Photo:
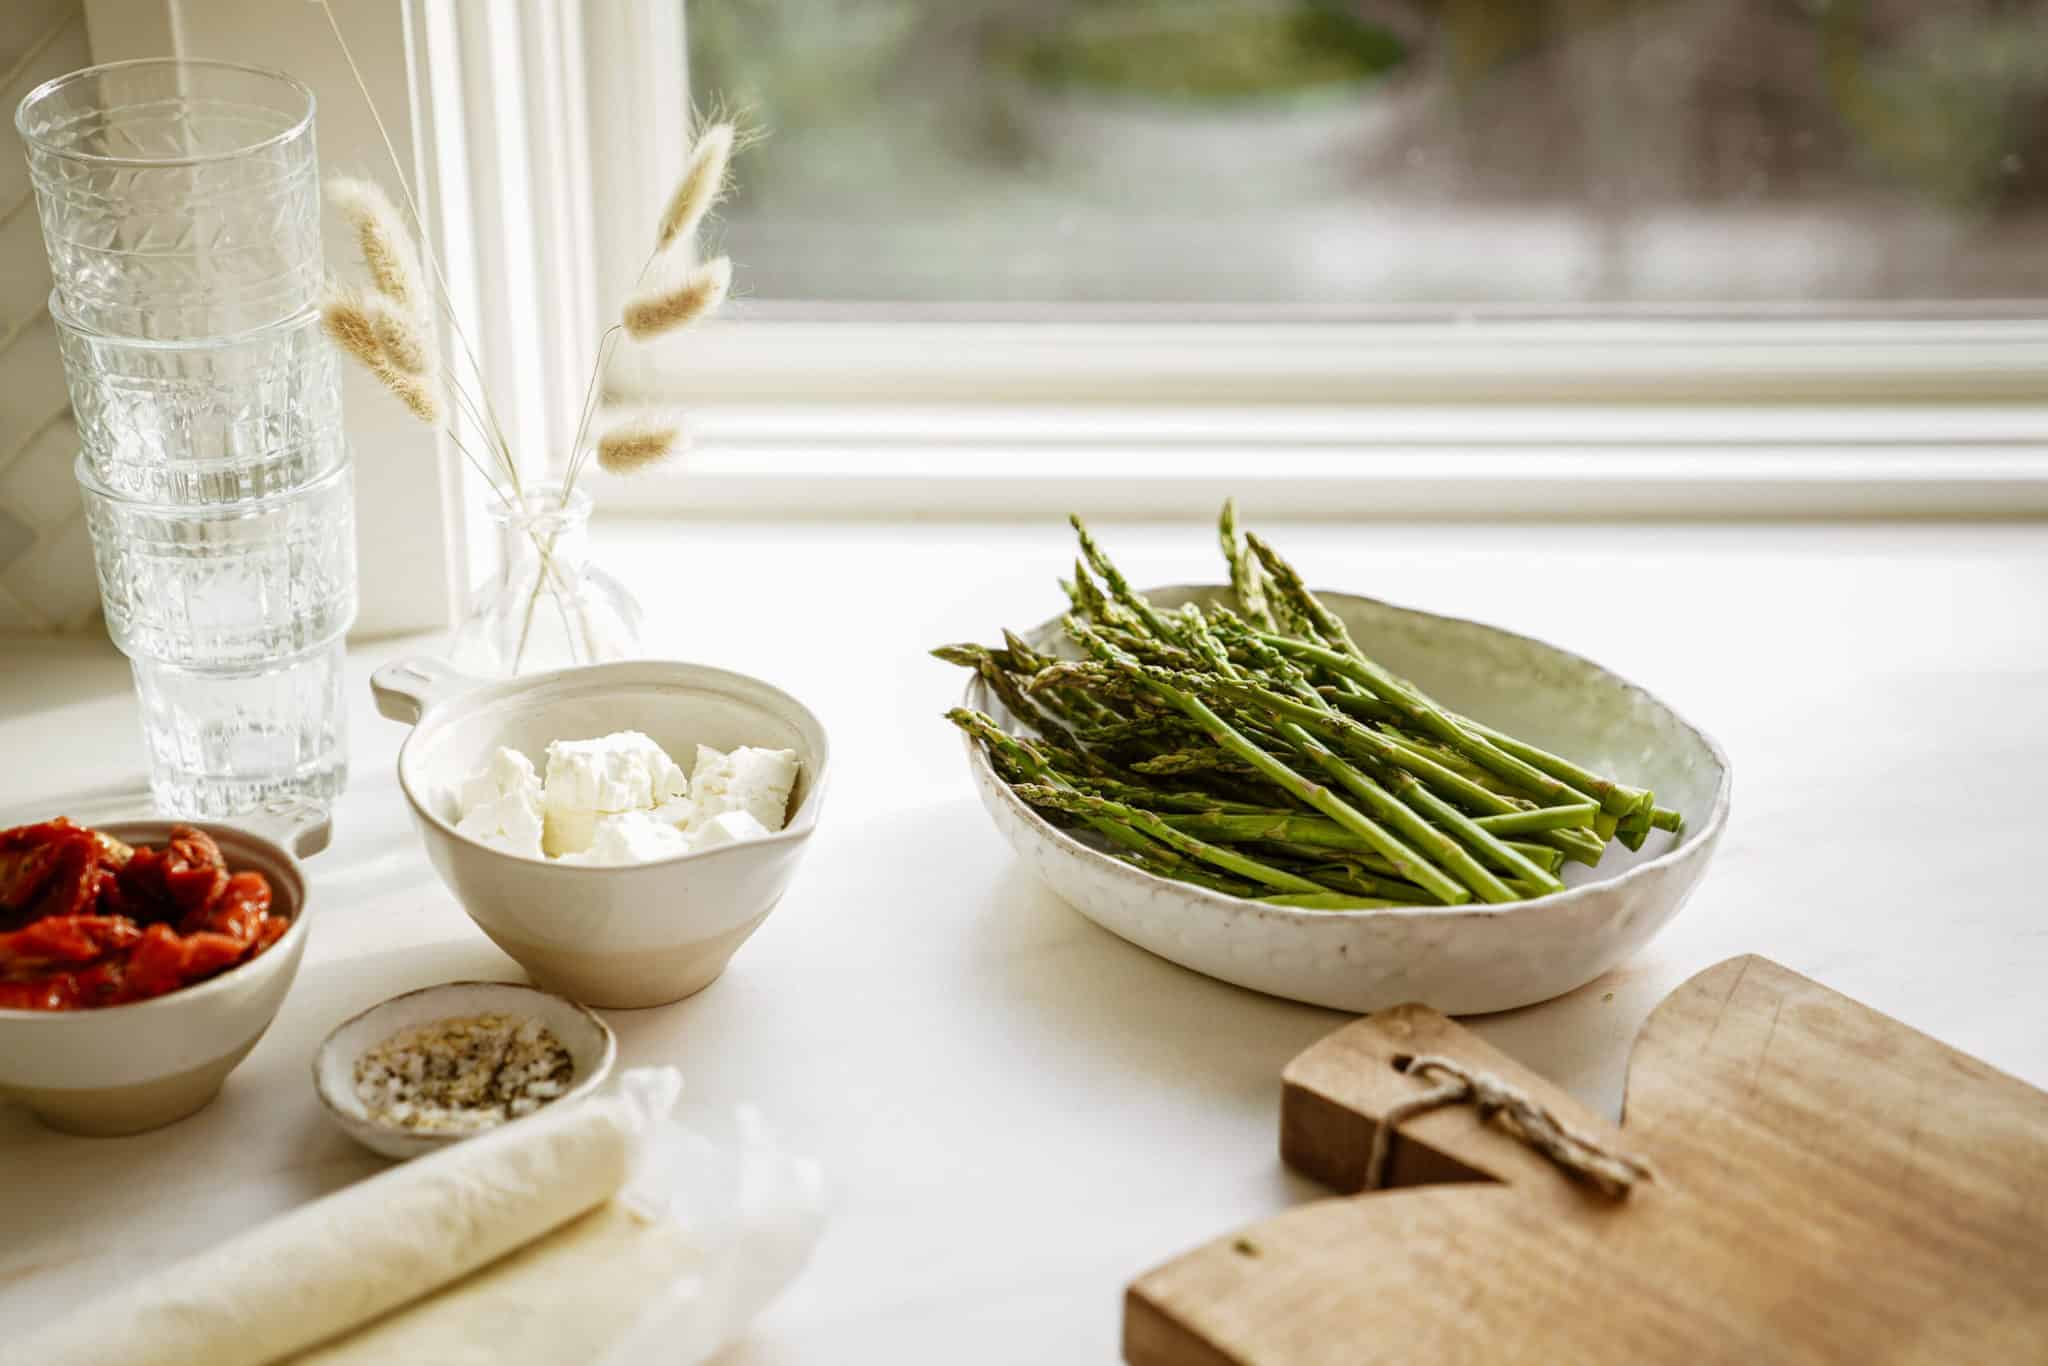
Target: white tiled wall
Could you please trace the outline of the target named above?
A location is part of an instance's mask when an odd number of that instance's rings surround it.
[[[72,472],[76,438],[54,332],[46,307],[50,280],[26,168],[11,121],[18,100],[42,81],[90,63],[81,0],[5,0],[6,20],[0,23],[0,109],[7,132],[0,139],[0,635],[93,628],[98,618],[98,599],[91,552]]]

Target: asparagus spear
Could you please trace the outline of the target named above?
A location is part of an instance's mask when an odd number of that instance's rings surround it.
[[[1167,643],[1175,643],[1176,635],[1146,600],[1131,589],[1122,574],[1100,549],[1083,521],[1076,515],[1071,515],[1069,520],[1078,537],[1084,557],[1089,565],[1100,577],[1117,603],[1140,620],[1151,635]]]
[[[946,713],[948,719],[989,748],[999,765],[1040,785],[1061,782],[1043,755],[1027,741],[1009,735],[984,714],[956,707]],[[1181,860],[1171,847],[1162,847],[1127,824],[1084,815],[1085,822],[1108,838],[1139,854],[1168,865],[1178,864]]]
[[[1313,894],[1280,894],[1256,898],[1264,904],[1299,909],[1335,912],[1399,908],[1403,903],[1391,900],[1351,897],[1333,891]]]
[[[1120,853],[1111,853],[1110,857],[1154,875],[1199,886],[1228,895],[1255,899],[1264,889],[1255,884],[1222,875],[1185,862],[1170,864],[1147,855],[1128,850]]]
[[[1024,784],[1014,790],[1030,803],[1090,819],[1091,824],[1122,824],[1182,854],[1205,861],[1248,880],[1284,890],[1318,892],[1325,890],[1310,879],[1269,866],[1239,852],[1203,842],[1176,830],[1152,813],[1069,789],[1040,784]]]
[[[1275,626],[1257,566],[1250,561],[1238,540],[1234,499],[1226,499],[1219,516],[1218,533],[1224,556],[1228,566],[1232,589],[1240,608],[1249,619],[1271,629]]]
[[[1363,851],[1370,847],[1334,820],[1300,811],[1265,808],[1230,810],[1200,794],[1172,794],[1171,804],[1154,800],[1149,803],[1152,809],[1166,811],[1168,823],[1199,838],[1228,843],[1262,841],[1347,851]],[[1554,874],[1564,855],[1555,849],[1522,841],[1504,840],[1510,847]],[[1480,817],[1474,823],[1500,836],[1517,832],[1490,827],[1489,822],[1516,819],[1512,817]],[[1170,794],[1140,793],[1118,797],[1135,805],[1148,805],[1147,799],[1165,797]],[[1075,785],[1091,789],[1095,784],[1084,778]]]
[[[1307,780],[1250,741],[1198,699],[1166,683],[1151,678],[1146,667],[1126,656],[1120,657],[1085,624],[1069,618],[1068,630],[1085,648],[1124,669],[1128,675],[1189,715],[1206,729],[1224,749],[1238,757],[1301,802],[1322,812],[1362,837],[1378,853],[1390,860],[1400,875],[1426,888],[1446,904],[1459,904],[1470,899],[1471,893],[1395,836],[1322,786]]]
[[[1415,813],[1417,809],[1428,811],[1428,806],[1401,791],[1415,782],[1412,777],[1373,764],[1364,772],[1347,763],[1292,718],[1277,727],[1281,740],[1316,763],[1384,820],[1483,899],[1496,902],[1512,899],[1512,890],[1448,836]],[[1220,640],[1210,632],[1198,608],[1184,611],[1183,636],[1197,652],[1207,658],[1222,680],[1241,680],[1244,676],[1229,659]],[[1512,851],[1488,833],[1466,824],[1452,832],[1514,875],[1542,883],[1549,875]],[[1332,714],[1320,703],[1309,709],[1315,719]],[[1291,703],[1273,694],[1278,705],[1274,709],[1286,716]],[[1445,806],[1458,823],[1465,821],[1461,813]]]

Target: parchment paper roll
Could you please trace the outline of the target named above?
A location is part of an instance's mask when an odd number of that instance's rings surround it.
[[[604,1098],[528,1119],[370,1178],[128,1286],[16,1344],[20,1361],[54,1366],[260,1366],[340,1334],[466,1275],[612,1198],[631,1177],[646,1111],[628,1099]]]

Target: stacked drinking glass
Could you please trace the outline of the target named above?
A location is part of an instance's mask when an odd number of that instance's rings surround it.
[[[173,815],[231,815],[283,797],[332,799],[346,779],[342,639],[357,610],[353,502],[336,358],[321,332],[316,307],[322,272],[313,92],[283,74],[219,63],[155,60],[92,67],[43,85],[24,99],[16,119],[27,153],[55,284],[51,300],[81,441],[76,470],[91,531],[107,628],[134,667],[155,801]]]

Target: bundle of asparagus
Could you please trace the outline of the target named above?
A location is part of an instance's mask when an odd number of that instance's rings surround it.
[[[1071,519],[1081,542],[1063,627],[1086,658],[1056,659],[1005,630],[1003,646],[947,645],[933,654],[976,671],[1027,734],[1007,732],[985,713],[955,708],[947,717],[984,746],[999,776],[1057,823],[1094,830],[1127,863],[1157,875],[1270,904],[1329,911],[1521,900],[1559,892],[1564,861],[1597,864],[1610,838],[1637,849],[1652,829],[1679,830],[1680,814],[1656,805],[1652,793],[1605,777],[1444,708],[1370,659],[1286,560],[1255,534],[1239,539],[1233,504],[1225,503],[1218,528],[1235,603],[1161,610],[1133,590],[1078,517]]]

